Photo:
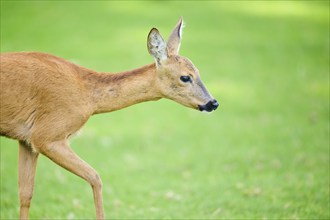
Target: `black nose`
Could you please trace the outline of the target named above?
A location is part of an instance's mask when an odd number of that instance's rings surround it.
[[[216,110],[218,108],[219,104],[217,101],[218,100],[213,99],[211,102],[214,109],[212,110]]]
[[[217,109],[219,105],[219,103],[214,99],[210,101],[207,104],[203,105],[199,105],[199,110],[201,111],[205,111],[210,112]]]

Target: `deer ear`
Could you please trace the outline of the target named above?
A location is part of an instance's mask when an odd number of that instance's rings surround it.
[[[157,65],[161,65],[161,61],[165,60],[168,58],[166,42],[164,40],[157,29],[155,28],[153,28],[149,33],[147,43],[149,53],[155,58]]]
[[[178,54],[180,47],[182,35],[183,23],[183,19],[181,16],[178,22],[172,32],[168,40],[168,47],[167,45],[169,55],[178,55]]]

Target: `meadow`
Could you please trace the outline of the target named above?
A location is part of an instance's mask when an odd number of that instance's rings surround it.
[[[221,105],[213,114],[205,114],[181,106],[169,100],[143,103],[112,113],[92,116],[79,135],[70,140],[73,150],[98,171],[103,181],[104,208],[106,219],[329,219],[329,41],[329,1],[169,1],[140,1],[1,1],[1,52],[24,51],[40,51],[50,53],[95,70],[117,72],[132,69],[153,62],[153,58],[147,52],[146,37],[152,27],[157,27],[166,39],[181,15],[186,22],[180,54],[189,57],[200,71],[204,84]],[[38,163],[35,189],[30,212],[30,219],[94,219],[95,215],[92,192],[87,183],[41,156]],[[18,147],[16,141],[1,137],[0,142],[0,219],[17,219],[19,215],[19,204],[17,184],[17,163]]]

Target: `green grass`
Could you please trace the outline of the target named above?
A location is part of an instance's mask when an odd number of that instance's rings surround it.
[[[1,1],[1,52],[14,51],[44,51],[60,56],[99,71],[120,71],[138,67],[153,61],[146,48],[146,35],[155,25],[166,38],[181,14],[187,22],[180,53],[191,58],[200,70],[204,83],[221,104],[217,111],[209,115],[188,109],[166,100],[141,104],[116,112],[92,117],[83,129],[82,134],[72,140],[72,148],[101,174],[104,187],[104,205],[106,217],[112,219],[329,219],[329,5],[329,1],[216,2],[162,2],[60,1],[48,2],[32,1],[21,2]],[[80,179],[64,170],[42,156],[38,164],[35,191],[29,217],[37,219],[95,218],[91,187]],[[1,219],[14,219],[18,217],[19,203],[17,189],[17,142],[1,137]]]

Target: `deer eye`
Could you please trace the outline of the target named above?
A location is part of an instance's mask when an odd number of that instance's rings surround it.
[[[180,80],[185,83],[189,82],[193,82],[192,81],[190,76],[182,76],[181,75]]]

